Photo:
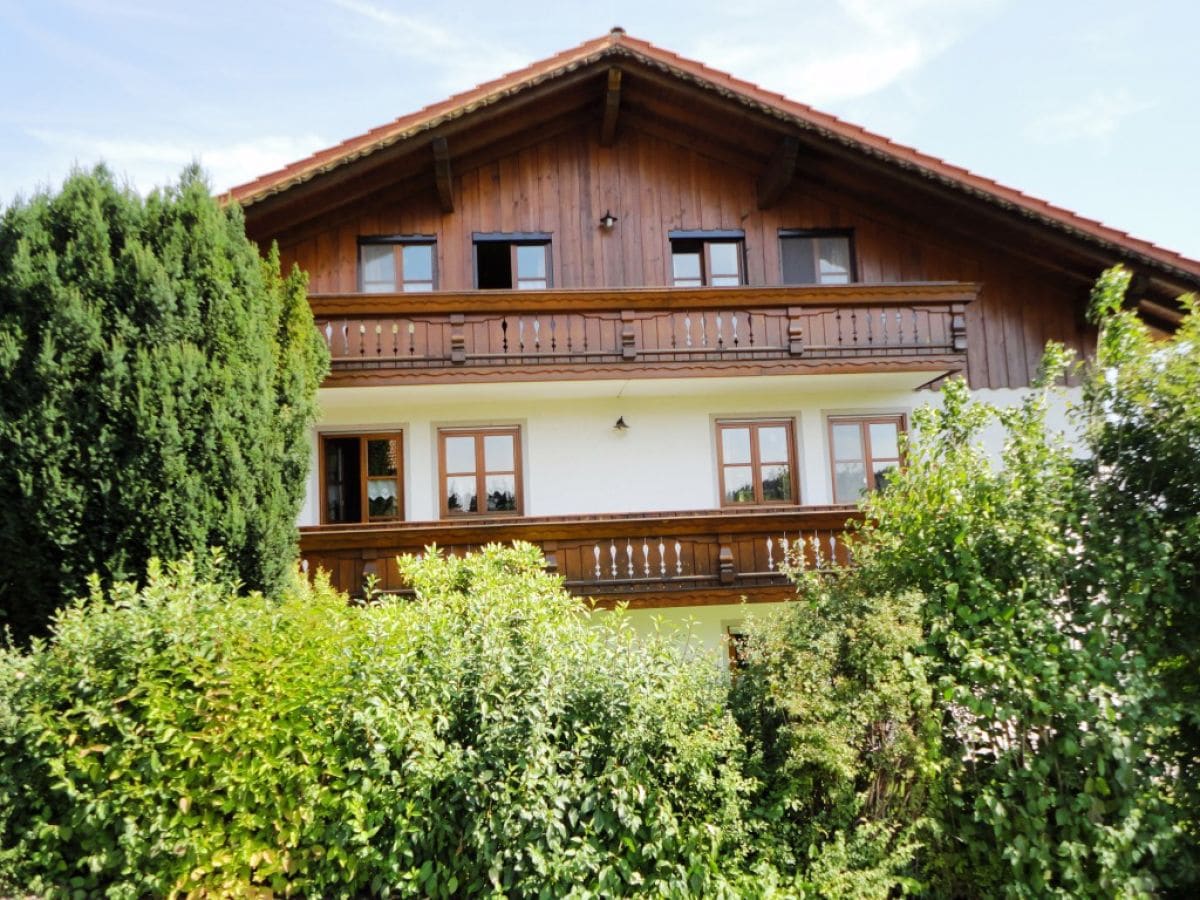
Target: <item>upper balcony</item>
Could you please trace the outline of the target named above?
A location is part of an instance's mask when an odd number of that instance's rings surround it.
[[[965,369],[967,355],[966,306],[977,297],[979,286],[972,283],[927,283],[752,287],[570,289],[368,294],[315,294],[309,297],[318,329],[330,349],[333,364],[326,386],[455,382],[572,380],[772,374],[835,374],[879,371],[928,372],[931,378]]]

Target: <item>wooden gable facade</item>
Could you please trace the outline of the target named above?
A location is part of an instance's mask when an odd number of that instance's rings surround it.
[[[1174,297],[1200,284],[1200,264],[1023,195],[616,31],[234,189],[255,239],[279,244],[283,264],[308,271],[313,310],[334,359],[328,389],[625,379],[675,378],[904,373],[913,388],[962,371],[976,390],[1027,387],[1048,339],[1087,355],[1095,337],[1083,314],[1091,284],[1104,267],[1122,261],[1136,272],[1134,301],[1153,325],[1167,330],[1179,319]],[[836,535],[847,509],[808,505],[793,509],[633,511],[625,515],[524,516],[465,522],[392,522],[384,526],[327,525],[305,530],[305,554],[352,590],[367,572],[394,589],[386,558],[431,542],[463,548],[518,537],[542,542],[550,563],[583,593],[599,594],[599,573],[611,571],[608,594],[659,604],[778,598],[786,593],[776,558],[800,538],[813,565],[839,560]],[[431,272],[413,291],[364,289],[363,246],[388,240],[431,247]],[[827,236],[845,239],[850,261],[845,283],[799,283],[786,273],[784,241]],[[522,289],[481,290],[482,245],[545,246],[544,271]],[[734,243],[738,261],[727,285],[680,283],[676,256],[685,245],[706,254],[709,243]]]

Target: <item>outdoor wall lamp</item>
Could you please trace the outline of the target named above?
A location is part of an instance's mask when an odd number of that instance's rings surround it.
[[[623,432],[629,430],[630,426],[625,421],[623,416],[619,416],[614,425],[612,430],[619,432]]]
[[[601,228],[607,231],[611,231],[618,219],[607,209],[605,213],[601,218],[600,223]]]

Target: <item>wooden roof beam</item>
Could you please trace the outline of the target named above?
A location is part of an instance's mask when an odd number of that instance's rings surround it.
[[[799,150],[799,139],[793,135],[786,135],[782,139],[759,178],[757,183],[758,205],[759,209],[768,209],[780,200],[791,183],[795,174]]]
[[[620,68],[613,67],[608,70],[600,135],[600,145],[604,147],[611,147],[615,140],[621,96],[621,88],[622,74]]]
[[[433,152],[435,184],[440,207],[443,213],[448,214],[454,212],[454,205],[452,193],[452,184],[451,163],[447,139],[441,136],[435,136],[431,143]]]

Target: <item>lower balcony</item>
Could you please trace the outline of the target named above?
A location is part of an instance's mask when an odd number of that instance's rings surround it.
[[[307,572],[328,571],[334,587],[361,597],[365,580],[372,576],[379,591],[398,594],[406,592],[395,562],[397,555],[419,554],[433,544],[446,553],[461,555],[490,543],[529,542],[542,548],[548,570],[563,577],[567,590],[605,606],[624,601],[633,607],[679,606],[787,599],[794,591],[782,570],[788,561],[808,569],[833,570],[851,563],[844,533],[848,521],[859,516],[851,506],[758,509],[753,511],[694,511],[641,514],[464,520],[366,525],[331,525],[301,528],[301,562]]]

